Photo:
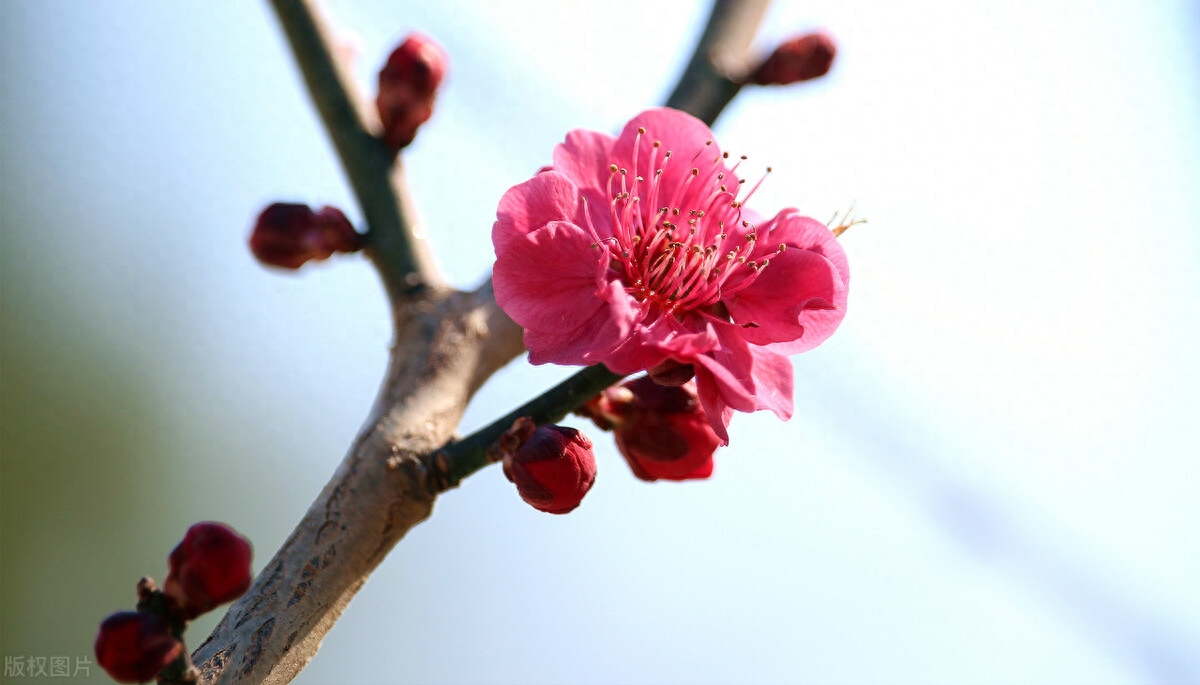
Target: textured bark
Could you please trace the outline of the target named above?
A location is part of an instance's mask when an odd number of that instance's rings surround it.
[[[485,341],[498,339],[487,323],[495,307],[485,295],[433,290],[407,304],[397,322],[398,334],[387,376],[371,416],[334,475],[283,546],[266,565],[249,592],[237,601],[193,657],[205,682],[256,682],[285,683],[291,680],[315,654],[322,639],[372,571],[409,529],[429,516],[436,494],[430,482],[428,456],[450,438],[478,381],[507,360],[485,353]]]

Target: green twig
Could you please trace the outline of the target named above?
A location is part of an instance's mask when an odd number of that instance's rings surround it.
[[[569,413],[606,388],[621,380],[624,376],[611,372],[601,364],[584,369],[541,395],[465,438],[449,444],[434,454],[433,488],[440,492],[457,486],[462,480],[490,463],[485,451],[520,417],[530,417],[537,426],[560,421]]]
[[[377,267],[393,305],[423,286],[440,284],[441,280],[423,242],[417,236],[416,219],[404,180],[402,164],[367,127],[368,116],[350,74],[334,57],[331,31],[310,0],[271,0],[298,63],[315,106],[331,138],[362,211],[367,227],[367,252]]]

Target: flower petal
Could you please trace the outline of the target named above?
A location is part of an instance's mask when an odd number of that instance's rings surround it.
[[[697,391],[714,430],[724,441],[728,439],[723,425],[719,425],[718,419],[729,410],[748,412],[764,409],[770,410],[783,420],[787,420],[792,414],[793,373],[790,361],[787,357],[772,351],[748,344],[740,335],[741,330],[734,325],[714,325],[721,346],[710,353],[695,358]]]
[[[604,238],[611,237],[612,232],[609,220],[609,203],[611,199],[607,189],[610,176],[610,164],[621,163],[613,149],[615,140],[611,135],[587,130],[574,130],[568,133],[564,142],[556,146],[553,155],[553,169],[573,182],[587,203],[598,233]]]
[[[580,227],[564,221],[553,221],[529,233],[512,235],[497,256],[493,277],[497,303],[522,327],[541,330],[575,330],[606,304],[599,294],[608,287],[603,275],[607,267],[608,253],[604,246],[595,244],[590,236]]]
[[[729,445],[729,440],[727,427],[732,417],[733,409],[727,405],[719,392],[718,386],[713,377],[703,366],[697,365],[696,370],[696,381],[698,398],[709,422],[720,441],[721,445]]]
[[[794,354],[814,348],[830,336],[845,316],[847,292],[844,276],[848,274],[844,252],[828,228],[814,220],[795,214],[781,213],[771,224],[765,239],[760,240],[756,252],[770,259],[770,263],[747,288],[729,297],[726,304],[734,321],[742,325],[744,338],[754,345],[770,345],[773,351],[785,354]],[[783,253],[772,252],[781,244],[788,245]]]
[[[660,188],[666,189],[664,195],[656,197],[652,203],[655,208],[673,203],[683,210],[710,210],[714,189],[722,183],[736,192],[738,185],[738,178],[726,165],[710,128],[700,120],[685,112],[668,108],[654,108],[641,113],[627,124],[616,141],[615,148],[621,160],[618,164],[629,164],[634,174],[650,180],[660,167],[664,172],[659,179]],[[633,165],[635,142],[637,143],[637,164]],[[693,167],[698,171],[698,177],[689,179]],[[734,199],[728,194],[721,202],[727,204]],[[676,197],[675,189],[689,188]],[[639,137],[638,128],[645,129],[646,133]],[[671,153],[670,160],[663,160],[667,151]],[[654,145],[655,141],[662,143],[657,149]],[[716,179],[718,174],[723,174],[723,180]]]
[[[728,298],[725,302],[734,322],[743,326],[743,338],[756,345],[803,342],[805,350],[814,347],[830,335],[845,314],[845,287],[831,262],[817,253],[796,249],[789,249],[773,258],[749,287]]]
[[[770,251],[777,248],[779,244],[787,244],[789,249],[794,247],[817,253],[829,260],[834,266],[844,286],[849,287],[849,267],[845,252],[837,238],[827,226],[816,220],[800,214],[796,208],[786,208],[778,213],[768,224],[765,239],[759,241],[758,249]]]
[[[524,335],[525,346],[529,352],[530,363],[537,365],[548,363],[564,365],[589,365],[606,361],[610,352],[627,340],[634,325],[638,310],[630,305],[630,299],[620,284],[615,282],[609,284],[600,298],[604,302],[589,318],[573,329],[555,328],[544,330],[526,329]]]
[[[496,254],[501,253],[513,237],[520,236],[540,228],[553,221],[569,221],[582,226],[582,211],[579,205],[577,187],[566,177],[551,171],[543,171],[529,180],[510,188],[501,198],[497,211],[497,219],[492,228],[492,238]]]

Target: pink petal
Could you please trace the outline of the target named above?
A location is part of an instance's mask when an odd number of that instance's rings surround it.
[[[770,350],[751,346],[750,350],[754,360],[752,373],[758,409],[770,410],[779,418],[785,421],[791,418],[794,410],[793,398],[794,390],[793,367],[788,357]]]
[[[553,155],[553,169],[573,182],[584,199],[588,202],[591,215],[602,238],[610,237],[612,233],[608,218],[610,197],[607,188],[610,175],[610,164],[621,164],[613,150],[615,140],[612,136],[594,131],[575,130],[568,133],[564,142],[556,146]],[[601,227],[601,222],[607,227],[607,231]]]
[[[840,243],[829,228],[817,220],[801,215],[795,208],[787,208],[779,212],[768,224],[765,240],[760,237],[755,256],[759,259],[758,250],[774,250],[782,243],[788,245],[788,249],[794,247],[817,253],[830,261],[839,275],[844,286],[849,287],[849,267],[845,252]]]
[[[695,357],[693,362],[697,367],[697,377],[698,389],[704,382],[699,373],[700,368],[705,369],[709,378],[714,382],[724,404],[738,411],[751,412],[757,409],[753,376],[753,365],[754,359],[749,346],[739,335],[740,331],[734,331],[728,326],[713,326],[721,343],[720,347],[707,354]]]
[[[666,205],[673,201],[684,211],[695,209],[709,210],[711,197],[715,188],[723,183],[735,193],[739,185],[737,177],[724,162],[721,151],[710,128],[698,119],[684,112],[668,108],[655,108],[643,112],[627,123],[614,146],[623,161],[616,163],[633,165],[635,141],[639,141],[638,128],[644,128],[646,133],[641,136],[637,148],[637,173],[649,180],[658,169],[662,168],[661,187],[669,190],[666,197],[659,197],[655,205]],[[674,190],[686,184],[687,190],[676,199]],[[699,172],[696,178],[689,180],[693,167]],[[672,155],[669,161],[663,158],[668,150]],[[733,198],[727,195],[723,201],[726,205]],[[654,141],[659,141],[662,145],[655,150]],[[715,178],[719,174],[725,174],[721,182]]]
[[[775,255],[750,286],[725,300],[734,322],[743,326],[743,337],[752,344],[763,345],[774,343],[802,343],[803,349],[811,349],[830,335],[845,314],[846,289],[831,261],[816,253],[789,247],[785,252]]]
[[[579,206],[577,189],[568,178],[556,173],[543,171],[531,179],[509,189],[501,198],[497,211],[497,220],[493,225],[492,238],[496,254],[502,252],[513,237],[524,235],[554,221],[568,221],[578,224],[582,224],[582,214]]]
[[[531,363],[537,365],[548,363],[564,365],[589,365],[604,361],[608,353],[628,337],[636,311],[628,305],[628,297],[619,283],[611,283],[603,299],[605,303],[588,319],[573,329],[558,328],[547,330],[526,329],[524,339]]]
[[[724,401],[718,390],[718,386],[713,377],[704,367],[697,365],[696,370],[696,381],[698,398],[710,424],[722,445],[729,445],[729,439],[727,427],[732,417],[733,411]]]
[[[714,429],[723,440],[727,440],[724,429],[714,417],[720,417],[727,409],[748,412],[764,409],[770,410],[783,420],[789,419],[793,411],[793,380],[791,364],[787,357],[759,347],[748,345],[740,336],[740,329],[731,325],[713,325],[722,346],[708,354],[695,357],[697,390],[703,406],[708,413]]]
[[[607,269],[608,253],[604,246],[594,244],[592,239],[581,227],[562,221],[554,221],[528,233],[512,235],[499,252],[494,269],[493,280],[497,304],[523,328],[541,331],[571,331],[590,320],[596,312],[608,305],[601,295],[608,287],[603,275]]]
[[[633,326],[628,337],[618,347],[606,354],[604,358],[594,360],[602,363],[615,373],[630,374],[652,368],[665,360],[668,356],[654,344],[659,338],[657,331],[657,321],[644,319],[645,314],[639,309],[637,324]]]

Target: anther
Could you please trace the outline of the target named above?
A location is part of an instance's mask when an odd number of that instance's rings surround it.
[[[638,127],[637,132],[640,134],[644,134],[646,133],[646,129],[643,127]]]
[[[618,167],[614,164],[610,164],[609,168],[610,172],[614,173],[618,171]]]
[[[692,176],[698,176],[699,172],[699,168],[692,168],[691,173]]]

